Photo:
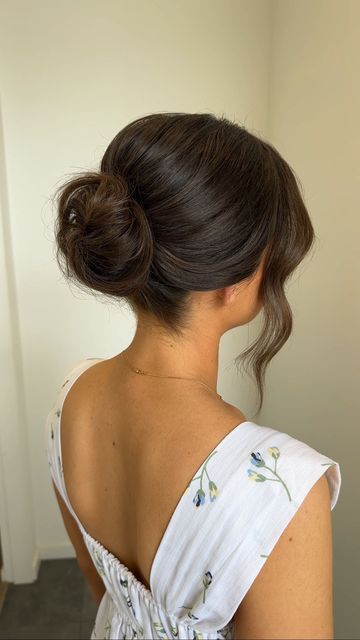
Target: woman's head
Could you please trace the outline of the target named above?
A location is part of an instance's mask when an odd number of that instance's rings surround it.
[[[272,145],[247,131],[243,126],[212,114],[158,113],[139,118],[125,126],[114,138],[106,149],[98,171],[86,172],[71,178],[59,188],[58,213],[56,224],[57,256],[60,268],[68,278],[74,278],[80,285],[108,296],[126,300],[137,314],[152,318],[172,335],[181,336],[191,323],[193,299],[197,292],[216,291],[236,284],[236,291],[250,290],[250,316],[238,325],[251,320],[262,306],[264,321],[258,339],[235,359],[236,364],[246,363],[255,375],[262,407],[265,368],[291,335],[292,314],[284,292],[284,283],[309,251],[316,237],[293,170]]]

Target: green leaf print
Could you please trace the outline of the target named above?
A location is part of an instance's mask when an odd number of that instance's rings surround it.
[[[104,575],[104,569],[102,557],[99,551],[95,548],[93,548],[92,551],[91,555],[96,568],[100,576]]]
[[[157,635],[156,637],[162,640],[172,640],[166,635],[166,631],[160,621],[156,621],[158,622],[153,622],[153,625],[156,631]],[[172,624],[170,623],[171,632],[172,634],[172,638],[177,638],[178,636],[178,628]]]
[[[230,640],[234,638],[235,623],[233,618],[232,621],[231,619],[227,625],[226,625],[221,629],[217,630],[217,634],[219,634],[221,639],[226,640],[228,637],[229,639]]]
[[[122,588],[123,594],[125,598],[127,606],[131,609],[132,612],[135,619],[137,619],[130,595],[129,590],[128,584],[128,580],[120,578],[120,584]]]
[[[276,476],[275,478],[269,478],[269,477],[257,472],[252,469],[248,469],[248,476],[252,481],[257,482],[262,482],[269,481],[280,482],[283,486],[287,494],[289,501],[293,500],[292,499],[290,493],[284,481],[279,475],[276,470],[277,462],[280,456],[280,451],[278,447],[269,447],[268,452],[272,457],[275,460],[274,469],[272,469],[266,465],[264,460],[259,452],[255,453],[252,451],[250,461],[251,463],[258,468],[266,469]]]
[[[212,582],[213,578],[211,571],[207,571],[204,575],[202,582],[204,587],[203,594],[203,603],[205,603],[205,599],[206,591]],[[199,618],[192,613],[192,607],[188,608],[190,607],[184,605],[180,607],[178,607],[179,609],[184,608],[188,609],[187,610],[187,616],[191,619],[193,619],[198,620]],[[194,635],[194,639],[196,637],[202,638],[201,633],[198,637]],[[195,629],[194,632],[195,634]]]
[[[192,607],[189,607],[185,605],[178,607],[180,609],[184,608],[187,609],[187,615],[190,619],[194,619],[198,620],[199,618],[192,613]]]
[[[191,483],[196,480],[200,480],[200,488],[196,492],[193,501],[194,504],[197,508],[205,503],[205,492],[203,488],[203,477],[205,473],[209,481],[208,482],[210,502],[214,502],[218,494],[218,488],[214,481],[210,477],[206,467],[211,457],[217,453],[217,451],[213,451],[208,457],[202,466],[201,472],[199,476],[194,477],[190,482],[186,488],[184,493],[186,493],[190,487]]]
[[[157,634],[156,638],[158,638],[162,640],[170,640],[166,634],[166,632],[161,622],[160,621],[158,622],[154,622],[153,625],[155,629]]]
[[[203,597],[203,603],[205,603],[205,599],[206,591],[211,583],[212,581],[212,575],[210,571],[207,571],[204,576],[203,581],[204,588]]]

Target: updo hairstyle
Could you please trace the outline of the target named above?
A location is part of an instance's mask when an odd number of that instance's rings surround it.
[[[243,363],[256,380],[260,399],[259,412],[263,403],[265,371],[270,361],[287,341],[292,331],[292,312],[284,292],[286,281],[311,248],[315,235],[294,171],[273,146],[225,117],[206,113],[155,113],[133,120],[115,136],[106,149],[98,171],[88,171],[72,177],[59,187],[55,231],[58,264],[66,277],[75,280],[79,286],[117,300],[125,299],[136,313],[150,314],[174,336],[181,336],[191,321],[191,292],[214,290],[238,283],[254,274],[266,248],[266,259],[259,294],[262,300],[263,325],[257,340],[234,360],[236,364]]]

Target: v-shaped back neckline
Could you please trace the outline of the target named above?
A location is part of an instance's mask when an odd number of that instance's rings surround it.
[[[186,490],[190,484],[192,479],[196,477],[208,459],[216,452],[225,445],[228,441],[239,429],[245,425],[257,426],[256,423],[247,420],[240,423],[233,427],[216,445],[207,455],[197,469],[192,475],[188,483],[182,492],[174,508],[156,551],[150,568],[149,583],[150,589],[116,556],[111,552],[99,541],[90,534],[81,522],[70,502],[66,488],[63,467],[61,443],[61,421],[63,405],[69,391],[72,386],[91,365],[83,369],[83,365],[90,360],[104,361],[104,358],[87,358],[74,367],[81,369],[73,375],[69,375],[67,388],[61,402],[60,411],[58,415],[58,440],[60,468],[63,488],[68,508],[78,524],[83,533],[89,541],[105,554],[110,562],[116,564],[122,572],[126,574],[144,595],[155,603],[154,592],[154,585],[156,568],[161,557],[161,553],[171,532],[173,522],[181,509],[186,495]],[[65,382],[61,387],[65,387]]]

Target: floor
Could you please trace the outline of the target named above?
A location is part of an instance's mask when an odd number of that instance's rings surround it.
[[[34,583],[19,585],[9,584],[0,617],[0,639],[41,640],[90,639],[91,634],[97,610],[97,606],[91,595],[87,585],[75,559],[62,559],[41,561],[38,578]]]
[[[0,580],[0,613],[1,613],[5,599],[8,587],[9,582],[4,582]]]

